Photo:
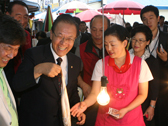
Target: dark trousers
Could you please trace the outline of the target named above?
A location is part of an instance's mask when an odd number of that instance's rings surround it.
[[[156,126],[168,126],[168,92],[165,93],[167,94],[161,95],[159,96],[157,102],[156,103],[155,118],[156,122]]]
[[[86,120],[84,126],[94,126],[95,124],[96,119],[97,115],[98,109],[99,104],[96,102],[96,103],[88,108],[87,109],[85,112],[86,116]]]

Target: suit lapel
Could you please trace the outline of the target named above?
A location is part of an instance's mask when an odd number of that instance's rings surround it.
[[[6,84],[9,92],[10,98],[14,107],[15,111],[16,109],[16,105],[14,97],[10,87],[9,86],[8,82],[5,75],[4,70],[2,73],[4,77],[5,81]]]
[[[70,53],[67,54],[68,64],[68,78],[67,91],[69,89],[70,85],[69,86],[70,82],[72,82],[71,78],[72,80],[71,76],[73,75],[73,66],[74,68],[73,64],[73,60],[70,56]]]
[[[7,102],[4,95],[3,91],[0,86],[0,97],[2,100],[6,108],[9,112],[10,113]]]
[[[14,97],[10,88],[8,84],[8,80],[7,82],[6,77],[4,71],[2,71],[3,77],[4,75],[5,82],[7,86],[8,91],[10,96],[9,95],[12,105],[15,107],[13,107],[17,115],[16,106],[16,105]],[[2,94],[4,94],[1,88],[0,89],[0,97],[2,100],[9,114],[9,115],[11,119],[11,116],[7,102],[5,96]]]
[[[50,44],[47,44],[47,46],[45,46],[44,53],[44,62],[50,62],[55,63],[55,60],[50,48]],[[58,78],[56,75],[53,79],[52,77],[51,79],[57,91],[60,92],[59,86],[58,83]]]
[[[44,52],[43,53],[44,59],[42,60],[45,60],[41,62],[50,62],[55,63],[55,61],[52,53],[50,48],[50,44],[47,44],[44,48]]]

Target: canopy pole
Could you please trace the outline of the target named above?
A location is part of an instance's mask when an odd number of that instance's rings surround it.
[[[123,12],[123,26],[125,26],[124,14],[124,9]]]
[[[103,62],[102,66],[103,70],[103,77],[105,74],[105,54],[104,41],[104,13],[103,4],[102,7],[102,13],[103,19],[102,17],[103,23],[103,28],[102,37],[103,35],[102,39],[103,43],[102,41],[103,46],[102,44],[103,49],[102,47],[103,51],[102,49],[103,53]],[[102,0],[102,4],[103,2],[103,0]]]

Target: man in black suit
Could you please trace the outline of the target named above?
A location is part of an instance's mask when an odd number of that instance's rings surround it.
[[[84,33],[79,30],[79,34],[75,41],[74,45],[75,49],[81,44],[85,42],[89,39],[89,36],[88,35]],[[80,21],[81,23],[80,18],[76,17],[73,17],[77,24],[78,24],[78,25],[80,29]],[[74,51],[74,53],[75,53],[75,52]]]
[[[80,29],[81,33],[86,33],[89,37],[90,38],[91,37],[91,33],[89,33],[87,29],[89,27],[86,26],[86,22],[82,21],[81,20],[79,27],[79,31]],[[86,42],[85,40],[84,42]],[[82,44],[82,43],[81,42],[81,44]]]
[[[50,37],[46,37],[48,38],[39,39],[37,45],[35,46],[45,45],[49,43],[51,43],[51,41]]]
[[[77,25],[73,19],[70,15],[62,14],[54,21],[50,35],[50,39],[52,40],[51,44],[44,45],[33,48],[26,51],[25,57],[16,74],[13,81],[13,86],[16,91],[24,91],[24,92],[21,98],[20,111],[19,119],[20,121],[20,126],[63,126],[63,123],[61,109],[61,96],[60,87],[58,83],[59,79],[58,74],[62,71],[63,76],[64,76],[67,87],[67,91],[69,99],[70,105],[71,107],[78,102],[79,102],[79,98],[77,88],[77,78],[80,72],[81,65],[80,67],[81,62],[80,58],[69,52],[73,46],[75,38],[78,36],[78,29]],[[76,124],[83,125],[85,121],[86,116],[82,113]],[[57,65],[57,57],[61,57],[63,61],[62,60],[61,66]]]
[[[140,14],[143,24],[148,26],[151,29],[153,36],[152,40],[149,46],[150,52],[154,57],[158,59],[159,63],[160,71],[160,84],[159,94],[157,102],[156,104],[156,101],[151,102],[149,107],[147,110],[148,115],[148,119],[150,120],[153,118],[154,114],[154,110],[155,110],[155,114],[156,126],[167,126],[168,124],[168,97],[167,99],[168,93],[168,84],[167,86],[168,78],[167,79],[168,72],[168,68],[167,63],[168,65],[168,53],[167,55],[168,49],[168,34],[159,30],[158,25],[159,17],[159,13],[158,8],[155,7],[151,5],[147,6],[146,6],[141,10],[141,14]],[[155,108],[155,104],[156,106],[156,111]],[[163,50],[162,48],[163,46]]]
[[[164,23],[165,17],[164,16],[160,16],[159,22],[158,26],[160,30],[164,32],[168,32],[168,26],[165,24]]]

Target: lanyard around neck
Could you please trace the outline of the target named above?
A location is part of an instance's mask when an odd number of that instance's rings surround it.
[[[159,41],[159,37],[158,37],[156,42],[151,52],[149,47],[149,51],[151,55],[152,53],[156,47],[156,45],[157,45]]]

